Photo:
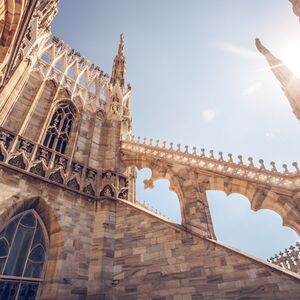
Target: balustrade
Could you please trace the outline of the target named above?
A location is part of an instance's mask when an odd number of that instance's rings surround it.
[[[96,170],[88,166],[74,160],[67,156],[57,152],[42,145],[33,142],[21,136],[18,136],[0,127],[0,163],[23,171],[23,172],[55,184],[63,185],[67,188],[85,195],[91,198],[97,199],[102,196],[106,196],[128,200],[128,180],[126,176],[107,170]]]
[[[186,145],[184,150],[180,150],[182,145],[178,144],[176,149],[174,149],[174,145],[171,141],[169,148],[164,140],[161,146],[159,140],[157,140],[154,146],[151,138],[148,143],[146,138],[144,138],[142,143],[140,136],[136,138],[133,136],[122,141],[122,145],[121,149],[130,151],[139,154],[153,157],[159,160],[159,158],[173,162],[187,165],[194,168],[196,167],[221,174],[227,176],[241,178],[247,180],[278,187],[282,187],[288,189],[300,188],[300,171],[296,162],[291,163],[295,170],[294,171],[290,171],[285,163],[283,166],[283,172],[278,171],[274,161],[270,163],[271,167],[269,170],[265,165],[264,160],[260,159],[258,167],[255,165],[252,157],[247,158],[249,162],[247,165],[244,161],[242,155],[238,155],[238,161],[234,163],[233,156],[230,152],[227,159],[224,157],[221,151],[216,158],[214,151],[210,150],[207,156],[203,147],[198,155],[196,147],[193,147],[191,153]]]

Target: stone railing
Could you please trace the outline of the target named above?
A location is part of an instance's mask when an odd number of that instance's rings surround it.
[[[96,170],[74,160],[67,156],[48,148],[33,142],[20,136],[16,136],[12,133],[0,127],[0,164],[17,170],[45,181],[50,182],[86,196],[92,199],[96,199],[104,197],[118,198],[128,200],[128,181],[125,176],[109,170]]]
[[[283,268],[299,274],[300,274],[300,242],[296,242],[296,246],[290,246],[289,249],[285,249],[284,252],[280,252],[269,259],[267,261],[279,266]]]
[[[208,156],[205,152],[205,149],[201,149],[200,155],[194,146],[191,152],[186,145],[182,151],[181,146],[179,143],[175,149],[173,143],[170,143],[168,147],[165,141],[161,143],[158,139],[154,144],[151,138],[148,142],[146,138],[141,141],[140,137],[137,138],[133,137],[122,141],[121,149],[125,151],[130,151],[134,153],[143,155],[157,159],[161,159],[175,163],[183,164],[195,168],[201,168],[201,169],[231,177],[244,179],[248,181],[253,181],[262,184],[267,184],[272,186],[281,187],[288,189],[300,188],[300,171],[296,162],[292,164],[295,170],[293,172],[289,170],[286,164],[283,165],[283,172],[278,171],[274,162],[271,162],[271,169],[266,168],[262,159],[259,160],[259,165],[255,167],[252,156],[248,158],[248,164],[244,163],[242,155],[238,155],[238,161],[234,163],[233,155],[229,153],[227,158],[224,158],[222,152],[218,152],[218,157],[216,157],[213,150],[210,150]]]
[[[148,203],[144,201],[141,201],[137,199],[136,198],[135,203],[138,206],[140,206],[145,209],[149,211],[150,211],[158,216],[168,220],[171,221],[171,220],[156,209],[154,208]]]

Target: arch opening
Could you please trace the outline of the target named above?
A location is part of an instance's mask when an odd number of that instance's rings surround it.
[[[153,187],[150,187],[148,183],[147,183],[151,177],[152,171],[148,168],[144,168],[140,170],[137,170],[136,193],[136,198],[139,203],[143,206],[151,211],[164,217],[175,223],[180,224],[182,223],[182,218],[180,204],[178,196],[175,192],[170,190],[170,183],[168,179],[161,179],[155,180]],[[147,186],[147,189],[144,187]]]
[[[238,193],[233,193],[228,196],[222,191],[207,191],[207,195],[213,223],[217,239],[243,251],[254,255],[261,258],[266,259],[281,251],[295,243],[299,238],[296,232],[290,228],[282,226],[282,219],[278,214],[271,210],[267,209],[261,209],[257,211],[252,211],[248,198]]]

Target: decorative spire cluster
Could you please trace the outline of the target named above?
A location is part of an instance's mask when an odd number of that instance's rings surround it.
[[[124,53],[124,35],[122,32],[120,35],[120,41],[119,45],[118,52],[114,60],[112,71],[111,82],[114,86],[117,82],[123,88],[124,88],[126,79],[126,61]]]
[[[289,249],[285,249],[284,252],[280,252],[269,259],[267,261],[279,266],[283,268],[299,274],[300,274],[300,242],[298,241],[295,246],[290,246]]]

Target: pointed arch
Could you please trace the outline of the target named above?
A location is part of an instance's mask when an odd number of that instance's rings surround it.
[[[70,155],[73,151],[74,142],[75,142],[79,124],[79,114],[78,110],[74,104],[71,100],[66,99],[58,102],[55,102],[48,116],[47,126],[45,129],[42,140],[43,145],[60,153]]]
[[[295,207],[295,203],[291,197],[277,192],[271,189],[270,187],[257,185],[256,183],[252,182],[245,181],[241,179],[224,178],[216,177],[210,177],[206,186],[205,185],[205,189],[209,191],[222,191],[229,195],[235,193],[240,194],[246,197],[250,203],[251,209],[257,211],[261,209],[269,209],[273,211],[279,215],[282,219],[282,225],[291,228],[299,234],[300,230],[299,217],[299,211]]]
[[[123,155],[122,159],[123,163],[127,166],[135,166],[139,170],[146,168],[151,169],[151,175],[149,179],[144,179],[144,184],[145,188],[154,188],[154,182],[160,179],[167,179],[170,183],[169,190],[175,192],[177,196],[179,201],[181,214],[181,218],[183,223],[187,223],[188,217],[186,214],[185,205],[186,207],[186,198],[184,194],[182,185],[176,173],[162,161],[158,159],[154,160],[150,160],[137,156],[133,158],[129,156]]]
[[[116,196],[116,192],[114,186],[110,184],[109,184],[105,186],[100,193],[100,196],[114,197],[113,198]]]
[[[31,299],[35,299],[37,295],[40,281],[43,277],[45,268],[45,263],[47,259],[47,255],[49,240],[43,223],[38,215],[34,210],[30,209],[20,213],[11,219],[0,232],[0,272],[1,276],[0,283],[0,298],[7,298],[16,297],[21,298],[30,293]]]
[[[47,202],[43,198],[39,197],[19,198],[17,195],[5,200],[5,206],[1,205],[0,210],[0,231],[2,231],[5,227],[12,220],[18,216],[30,211],[34,213],[37,218],[42,224],[45,235],[47,236],[48,242],[47,254],[43,271],[40,291],[38,292],[47,295],[57,291],[58,285],[58,280],[55,280],[60,271],[61,266],[59,263],[59,259],[63,252],[63,244],[62,231],[55,212]],[[6,203],[10,203],[9,207]]]

